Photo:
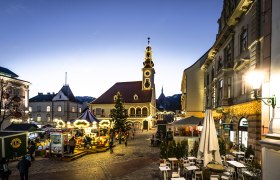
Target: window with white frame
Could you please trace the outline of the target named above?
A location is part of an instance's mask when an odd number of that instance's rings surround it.
[[[37,114],[37,122],[40,122],[41,120],[41,115],[39,114]]]
[[[51,120],[51,118],[50,114],[47,114],[46,117],[48,122],[52,121]]]
[[[134,96],[134,100],[138,100],[138,95],[136,93]]]
[[[46,109],[47,112],[50,112],[51,111],[51,107],[49,106],[47,106]]]
[[[57,111],[60,112],[62,111],[62,107],[60,106],[61,105],[57,106]]]
[[[72,112],[75,112],[75,108],[76,107],[72,106]]]

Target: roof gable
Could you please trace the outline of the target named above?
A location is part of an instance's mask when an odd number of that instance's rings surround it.
[[[57,96],[54,96],[52,100],[55,101],[67,101],[70,99],[61,91],[60,91],[55,95]]]
[[[122,96],[124,104],[125,103],[144,103],[151,102],[152,98],[152,90],[142,90],[142,81],[135,81],[131,82],[119,82],[115,84],[99,97],[90,104],[114,104],[114,97],[119,91]],[[138,96],[138,100],[136,97],[136,99],[134,98],[135,94]]]
[[[8,77],[16,78],[19,76],[10,70],[6,68],[0,66],[0,75]]]

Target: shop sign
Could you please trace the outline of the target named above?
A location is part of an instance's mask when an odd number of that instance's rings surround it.
[[[224,123],[223,126],[224,130],[233,130],[233,124],[228,124]]]
[[[19,148],[22,143],[22,141],[18,138],[16,138],[12,140],[10,144],[11,144],[12,147],[16,149],[17,148]]]

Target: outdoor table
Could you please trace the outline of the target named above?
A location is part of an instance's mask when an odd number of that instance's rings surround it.
[[[174,169],[174,162],[177,161],[178,161],[178,159],[174,157],[170,158],[168,158],[169,162],[170,160],[172,164],[172,169]]]
[[[191,174],[193,170],[197,170],[200,169],[196,166],[186,166],[188,167],[184,167],[188,170],[186,171],[191,171]],[[186,174],[186,180],[187,178],[187,172]]]
[[[167,166],[161,166],[159,167],[160,171],[162,171],[164,176],[164,180],[167,180],[167,171],[170,170],[172,170]]]
[[[171,178],[171,180],[187,180],[183,177],[179,177],[177,178]]]
[[[189,160],[191,165],[195,165],[195,160],[198,158],[194,157],[188,157],[188,161]]]
[[[243,168],[247,167],[243,164],[237,161],[227,161],[227,163],[233,166],[234,168],[235,166],[235,171],[238,177],[238,173],[237,169],[239,168]]]
[[[223,165],[219,164],[207,164],[207,166],[206,167],[210,169],[210,170],[214,172],[221,173],[224,171],[225,171],[225,169]]]

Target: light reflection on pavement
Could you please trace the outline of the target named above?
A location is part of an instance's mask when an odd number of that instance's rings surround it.
[[[64,180],[64,179],[71,180],[82,179],[111,180],[142,180],[157,179],[159,156],[159,147],[150,147],[150,141],[146,141],[155,133],[155,129],[143,132],[139,130],[136,132],[134,140],[129,139],[127,148],[124,144],[118,144],[117,140],[115,143],[114,153],[110,154],[109,151],[101,153],[87,155],[73,161],[69,162],[48,159],[46,158],[37,158],[33,161],[29,171],[29,180],[59,179]],[[12,171],[12,174],[9,179],[11,180],[16,179],[20,179],[18,170],[16,168],[17,162],[10,162],[9,166]]]

